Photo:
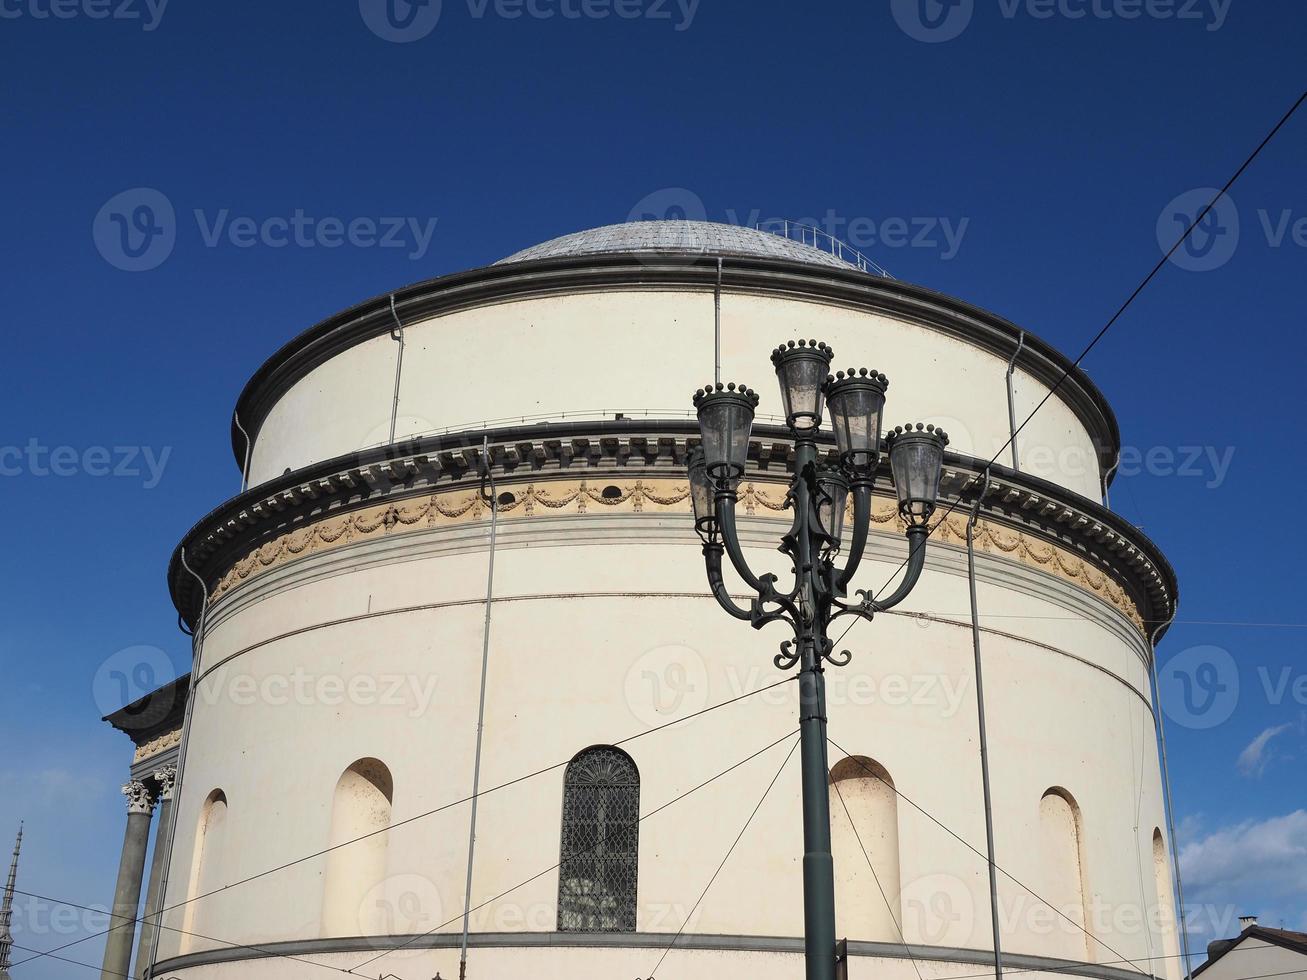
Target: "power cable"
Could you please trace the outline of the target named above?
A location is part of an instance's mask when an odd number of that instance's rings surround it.
[[[64,963],[81,967],[114,977],[121,977],[125,980],[135,980],[131,975],[111,970],[105,971],[102,967],[55,955],[53,951],[46,953],[15,943],[11,948],[29,952],[36,953]],[[159,980],[181,980],[174,976],[165,978],[159,978]],[[31,959],[39,958],[35,956],[19,962],[27,962]]]
[[[1304,91],[1224,185],[1134,290],[1058,379],[1021,424],[1016,428],[983,469],[987,469],[994,464],[1048,400],[1055,394],[1070,375],[1101,340],[1214,208],[1307,99],[1307,91]],[[977,474],[959,491],[945,513],[927,532],[927,539],[951,514],[962,501],[964,493],[977,483]],[[908,563],[906,557],[876,593],[881,594]],[[838,645],[860,619],[855,617],[833,645]]]
[[[983,980],[993,975],[989,973],[972,973],[974,974],[950,975],[936,978],[932,980]],[[1240,976],[1239,980],[1264,980],[1264,978],[1284,976],[1296,974],[1307,975],[1307,969],[1286,972],[1248,976]],[[1049,972],[1048,966],[1035,966],[1004,971],[1013,974],[1036,972]],[[1147,958],[1153,960],[1183,959],[1184,953],[1160,954]],[[1228,956],[1238,952],[1265,951],[1265,947],[1253,947],[1242,949],[1237,948],[1227,950],[1221,957]],[[1092,966],[1112,966],[1134,962],[1127,960],[1110,960],[1093,963]],[[1141,974],[1141,978],[1149,976],[1149,974]]]
[[[62,899],[26,892],[20,889],[15,889],[15,893],[42,900],[53,904],[100,914],[105,914],[118,918],[127,918],[123,916],[113,916],[113,913],[107,913],[103,909],[79,904]],[[29,952],[35,953],[75,965],[83,966],[89,969],[100,970],[100,966],[94,966],[54,955],[54,949],[46,953],[14,943],[14,948]],[[987,980],[992,977],[992,972],[969,974],[940,977],[932,980]],[[1180,953],[1172,954],[1159,954],[1138,958],[1151,961],[1158,960],[1183,959],[1185,954]],[[1005,974],[1015,974],[1033,972],[1047,972],[1047,966],[1010,969],[1005,968]],[[1117,960],[1099,961],[1092,965],[1099,966],[1112,966],[1122,964],[1135,964],[1134,960]],[[1221,956],[1227,956],[1243,952],[1255,952],[1260,948],[1248,947],[1242,948],[1237,947],[1227,950]],[[212,938],[195,933],[189,933],[174,927],[164,927],[171,931],[208,939]],[[1269,974],[1252,977],[1242,978],[1240,980],[1258,980],[1262,977],[1271,977],[1280,976],[1286,974]],[[914,959],[911,953],[912,948],[904,940],[902,944],[909,959]],[[258,947],[247,947],[231,946],[231,948],[247,948],[262,952]],[[127,974],[113,973],[113,975],[127,977]],[[177,980],[177,978],[160,978],[160,980]],[[276,956],[281,955],[269,951],[269,956]],[[222,942],[221,940],[211,939],[211,941]],[[1292,973],[1303,972],[1305,971],[1290,971]],[[316,963],[312,965],[325,965]],[[846,806],[846,816],[848,811]],[[387,976],[395,977],[391,974]],[[900,937],[902,933],[900,929]]]
[[[220,944],[225,948],[247,950],[258,953],[266,957],[287,959],[331,970],[338,973],[348,972],[343,969],[293,955],[281,953],[263,947],[220,939],[200,933],[160,924],[159,928],[171,932]],[[131,919],[131,916],[118,915],[101,909],[14,888],[14,893],[53,904],[99,914],[105,914],[115,919]],[[51,955],[56,951],[52,950],[42,955],[60,959]],[[19,962],[24,963],[40,957],[34,956]]]
[[[329,853],[469,802],[473,797],[469,796],[443,805],[394,823],[380,829],[320,850],[166,907],[147,914],[161,922],[164,914],[224,891],[251,882]],[[723,701],[609,744],[619,746],[768,691],[796,680],[796,676],[790,676],[766,686]],[[57,947],[48,952],[28,957],[13,964],[13,969],[37,959],[142,922],[146,916],[141,916]],[[565,766],[572,760],[568,759],[550,765],[483,790],[477,796],[485,796]]]
[[[682,934],[738,844],[785,768],[801,740],[796,739],[780,766],[734,840],[696,901],[687,914],[671,941],[663,951],[654,969],[647,980],[655,980],[656,975],[666,957]]]
[[[625,834],[633,827],[682,800],[798,733],[797,729],[779,738],[694,787],[638,818],[630,824],[605,836],[588,847],[564,857],[558,862],[475,906],[469,911],[475,911],[494,902],[529,883],[559,868],[568,861],[597,847],[611,838]],[[411,937],[405,942],[381,952],[347,971],[352,973],[398,950],[403,949],[461,918],[461,915],[440,924],[425,932]]]
[[[902,799],[967,848],[988,862],[988,857],[914,801],[901,792],[892,782],[884,779],[857,757],[852,755],[828,737],[827,741],[865,771],[880,781]],[[994,867],[1037,900],[1116,956],[1123,962],[1129,963],[1138,969],[1137,963],[1120,952],[1098,937],[1094,935],[1001,866],[995,863]]]
[[[913,955],[911,948],[907,943],[900,924],[872,862],[851,815],[840,789],[838,780],[832,780],[832,784],[864,857],[900,939],[900,943],[910,961],[917,976],[918,980],[922,980],[922,975],[916,959]]]
[[[1252,975],[1240,978],[1240,980],[1274,980],[1285,977],[1307,977],[1307,968],[1273,973]],[[983,980],[993,975],[989,973],[950,975],[932,979],[934,980]],[[46,955],[55,960],[99,972],[103,971],[101,967],[55,955],[51,952]],[[1014,969],[1005,972],[1012,974],[1035,972],[1049,972],[1046,966]],[[40,952],[31,948],[15,943],[12,948],[28,952]],[[136,980],[127,974],[111,971],[110,976],[122,977],[126,980]],[[1226,951],[1222,956],[1227,956],[1237,952],[1252,952],[1252,949],[1242,950],[1236,948]],[[1170,959],[1179,958],[1184,954],[1170,954],[1163,956],[1152,957],[1156,959]],[[380,980],[404,980],[393,974],[387,974]],[[1106,961],[1095,965],[1108,966],[1127,961]],[[172,975],[158,980],[182,980],[178,976]]]

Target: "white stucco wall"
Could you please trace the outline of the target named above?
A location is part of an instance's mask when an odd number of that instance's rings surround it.
[[[568,294],[479,307],[407,325],[397,418],[397,438],[434,431],[573,417],[610,417],[616,412],[657,417],[690,417],[692,391],[713,380],[713,293],[687,290],[633,290]],[[989,459],[1010,435],[1005,382],[1006,359],[919,325],[840,306],[729,292],[722,295],[721,379],[748,384],[760,393],[759,421],[781,415],[780,400],[768,354],[777,344],[802,337],[826,341],[836,350],[835,368],[871,367],[890,376],[885,423],[935,422],[949,431],[953,450]],[[304,376],[272,407],[255,438],[250,471],[250,485],[356,449],[389,441],[398,343],[384,335],[344,351]],[[1101,499],[1099,467],[1090,437],[1072,410],[1056,395],[1043,406],[1018,439],[1023,469],[1097,501]],[[1026,418],[1048,391],[1047,387],[1019,370],[1014,385],[1019,420]]]
[[[346,767],[363,756],[382,760],[394,775],[393,825],[466,797],[470,789],[486,566],[484,527],[368,541],[289,562],[226,594],[211,611],[183,787],[174,862],[189,867],[200,803],[218,787],[227,797],[225,878],[233,882],[327,846],[334,788]],[[498,784],[781,678],[771,663],[784,628],[756,632],[724,615],[703,592],[701,558],[686,521],[675,515],[535,518],[502,524],[497,560],[482,787]],[[1099,963],[1158,955],[1164,938],[1129,919],[1155,903],[1150,835],[1163,823],[1143,639],[1114,608],[1051,576],[982,554],[980,582],[998,861],[1016,879],[1039,889],[1038,804],[1048,787],[1065,786],[1082,808],[1087,886],[1106,911],[1090,956]],[[962,553],[932,544],[932,557],[907,610],[932,616],[887,615],[855,626],[844,643],[856,656],[851,666],[828,671],[832,740],[885,766],[902,796],[898,807],[902,927],[912,944],[987,949],[990,930],[985,862],[931,819],[984,852],[967,590]],[[783,758],[787,742],[640,825],[639,930],[675,932]],[[562,767],[482,798],[473,904],[546,872],[473,915],[473,931],[548,932],[555,929]],[[794,758],[686,930],[698,934],[801,936],[799,761]],[[794,686],[787,686],[622,745],[639,766],[644,814],[798,727]],[[388,883],[359,900],[361,922],[382,911],[398,933],[459,930],[469,808],[459,804],[388,832]],[[223,942],[194,941],[191,949],[319,937],[325,859],[318,858],[202,900],[193,929]],[[1011,879],[999,877],[1008,951],[1049,955],[1059,920]],[[874,588],[887,580],[902,554],[902,539],[877,533],[874,552],[854,585]],[[286,976],[282,964],[233,965],[244,976]],[[749,556],[760,568],[779,564],[774,550],[757,548]],[[186,901],[185,878],[176,877],[164,904]],[[732,954],[743,977],[761,954]],[[745,526],[774,537],[777,522],[754,520]],[[164,933],[161,957],[177,952],[177,934]],[[860,925],[844,917],[839,932],[857,940]],[[309,697],[295,697],[296,676],[310,679]],[[448,963],[447,950],[418,961]],[[978,971],[954,963],[948,976]]]

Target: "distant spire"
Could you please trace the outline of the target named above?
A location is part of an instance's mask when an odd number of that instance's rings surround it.
[[[12,901],[15,890],[17,869],[23,830],[20,822],[3,896],[0,900],[0,980],[10,980],[9,966],[13,938],[11,930],[12,910]]]

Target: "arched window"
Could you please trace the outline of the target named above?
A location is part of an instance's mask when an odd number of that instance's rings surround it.
[[[198,896],[206,895],[221,888],[231,876],[226,873],[228,821],[228,801],[222,789],[215,789],[209,794],[201,808],[192,854],[192,860],[181,944],[182,953],[196,949],[197,936],[193,934],[206,932],[204,918],[218,918],[214,914],[215,895],[196,902]]]
[[[852,939],[901,942],[901,894],[897,799],[889,773],[879,763],[865,757],[849,757],[836,764],[831,771],[832,850],[836,872],[836,904],[840,933]]]
[[[1045,792],[1040,802],[1040,837],[1043,889],[1040,893],[1058,914],[1049,935],[1047,952],[1051,955],[1092,962],[1093,946],[1088,932],[1089,922],[1086,912],[1089,896],[1085,871],[1083,833],[1080,810],[1073,797],[1065,789],[1054,787]]]
[[[636,929],[639,797],[639,771],[630,757],[615,747],[601,746],[582,751],[566,767],[564,782],[558,910],[558,931],[630,932]]]
[[[1183,969],[1179,954],[1171,878],[1164,839],[1160,828],[1155,828],[1152,837],[1152,846],[1154,873],[1157,901],[1156,926],[1161,935],[1166,968],[1163,972],[1168,976],[1179,976]]]
[[[376,758],[363,758],[351,764],[339,778],[334,793],[328,846],[337,848],[327,854],[322,911],[322,935],[328,936],[371,935],[380,933],[385,925],[377,920],[382,909],[365,907],[367,893],[385,879],[388,834],[380,833],[390,826],[393,795],[393,780],[389,769]],[[354,839],[359,841],[347,847],[336,847]]]

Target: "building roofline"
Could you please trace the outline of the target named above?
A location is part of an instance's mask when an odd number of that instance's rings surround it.
[[[1246,939],[1254,938],[1307,956],[1307,933],[1302,933],[1259,926],[1254,924],[1243,930],[1239,936],[1232,939],[1223,941],[1226,945],[1194,970],[1192,975],[1196,976],[1207,968],[1221,959]]]
[[[1058,395],[1086,426],[1109,486],[1121,447],[1118,420],[1102,392],[1072,360],[1044,340],[987,310],[924,287],[861,272],[780,259],[725,255],[720,279],[725,290],[813,300],[896,316],[974,344],[1008,361],[1019,348],[1016,365],[1050,388],[1060,383]],[[718,280],[717,256],[697,253],[605,253],[514,262],[478,268],[412,284],[395,290],[393,300],[401,321],[408,323],[492,303],[579,291],[661,288],[714,289]],[[271,407],[291,386],[327,360],[363,341],[394,330],[390,293],[363,301],[324,320],[282,345],[253,375],[239,394],[231,427],[231,445],[239,468],[244,466],[247,447],[242,428],[254,440]]]
[[[178,727],[181,723],[188,691],[190,677],[189,672],[178,677],[102,718],[116,729],[126,734],[139,746],[161,733]]]

